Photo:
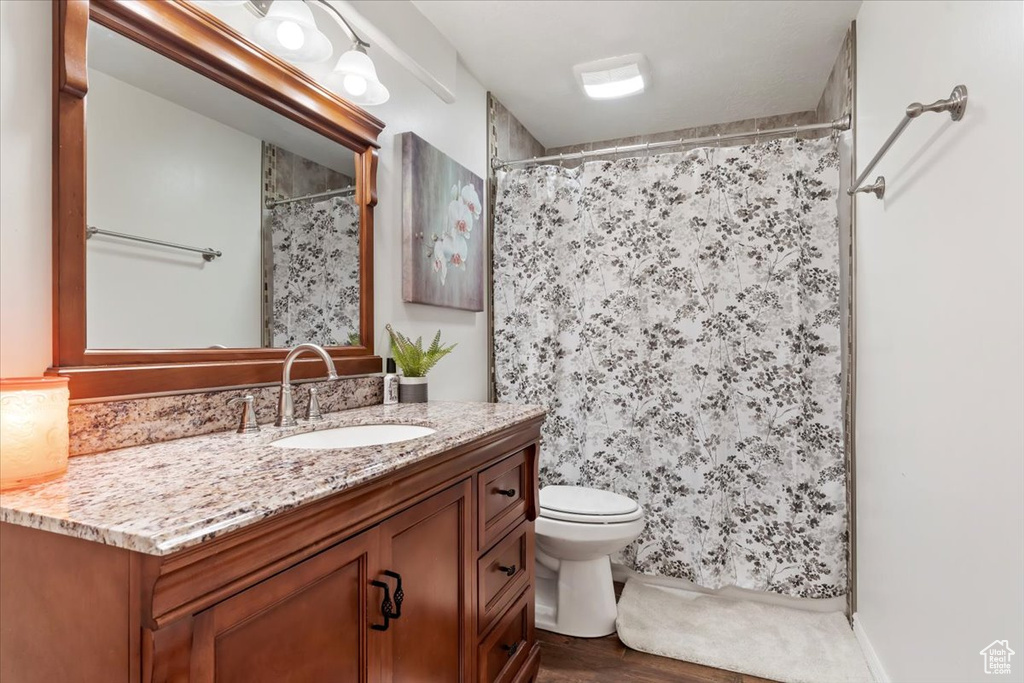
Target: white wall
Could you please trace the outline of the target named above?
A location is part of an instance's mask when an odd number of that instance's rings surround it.
[[[438,329],[442,329],[442,341],[459,344],[456,350],[437,365],[430,375],[430,399],[487,401],[487,314],[402,302],[401,264],[402,252],[402,182],[401,146],[396,135],[410,130],[479,176],[486,178],[486,91],[459,63],[456,75],[456,102],[447,105],[418,80],[382,53],[373,53],[381,80],[391,89],[392,97],[385,105],[372,108],[371,112],[386,122],[387,126],[380,138],[381,145],[378,178],[379,203],[375,212],[375,324],[377,328],[377,352],[384,356],[388,350],[384,325],[389,322],[396,328],[413,337],[423,335],[428,341]],[[487,230],[480,229],[482,238]]]
[[[224,255],[208,263],[198,254],[97,235],[87,242],[87,342],[90,348],[203,348],[219,344],[229,347],[257,347],[261,345],[261,175],[262,153],[261,140],[96,70],[90,69],[87,138],[87,218],[89,226],[220,251]]]
[[[1024,38],[1021,2],[885,2],[865,1],[857,19],[858,158],[862,167],[892,130],[907,103],[947,97],[954,84],[966,83],[971,97],[964,120],[953,124],[947,115],[926,114],[912,124],[878,168],[889,184],[884,202],[861,195],[857,204],[858,388],[857,400],[858,619],[892,681],[982,681],[995,677],[984,675],[980,650],[994,640],[1007,638],[1016,655],[1010,680],[1024,680],[1024,313]]]
[[[51,3],[24,1],[0,2],[0,377],[40,375],[51,362],[51,39]]]
[[[50,78],[50,3],[0,1],[2,60],[2,183],[0,187],[2,266],[0,273],[0,376],[40,374],[50,363]],[[386,56],[370,48],[381,77],[391,89],[392,101],[371,111],[388,124],[381,138],[382,143],[375,231],[375,313],[378,353],[384,353],[383,327],[388,321],[409,334],[429,334],[441,327],[445,340],[459,343],[457,350],[439,364],[430,377],[432,399],[487,400],[486,314],[401,303],[401,174],[400,151],[392,142],[395,135],[410,129],[483,178],[486,168],[486,94],[482,86],[459,64],[456,74],[456,103],[446,105],[424,85]]]

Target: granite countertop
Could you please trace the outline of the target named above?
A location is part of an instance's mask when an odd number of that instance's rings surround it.
[[[499,430],[545,414],[541,407],[509,404],[435,402],[427,403],[371,406],[329,414],[312,428],[304,423],[291,429],[266,426],[257,434],[217,433],[71,458],[67,475],[57,480],[0,494],[0,521],[54,532],[153,555],[166,555],[188,548],[278,514],[369,481]],[[326,450],[286,449],[271,445],[271,441],[295,434],[347,425],[398,423],[429,426],[437,433],[408,441],[376,446]]]

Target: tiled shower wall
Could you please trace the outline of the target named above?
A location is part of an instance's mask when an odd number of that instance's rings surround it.
[[[353,178],[273,144],[263,143],[263,157],[264,199],[284,199],[349,187],[355,183]]]
[[[853,113],[854,91],[854,62],[855,26],[851,26],[847,33],[815,112],[817,121],[822,122],[834,120],[842,116]]]
[[[857,564],[856,481],[853,475],[856,463],[855,418],[856,332],[854,292],[855,266],[855,204],[840,187],[840,221],[841,277],[840,294],[845,307],[842,323],[846,352],[843,356],[844,415],[845,448],[847,459],[847,506],[849,545],[848,565],[849,587],[847,594],[847,615],[853,615],[857,609],[856,570]],[[848,31],[816,109],[817,121],[829,121],[848,114],[855,123],[856,51],[856,25],[852,24]],[[840,142],[841,178],[849,184],[856,175],[856,165],[854,137],[857,131],[854,127]]]
[[[493,243],[493,210],[496,186],[496,174],[490,162],[496,159],[506,160],[537,157],[545,154],[544,147],[518,120],[515,116],[490,93],[488,93],[487,127],[488,141],[487,214],[488,250]],[[488,363],[488,394],[490,402],[495,400],[493,349],[493,296],[492,258],[489,253],[487,278],[488,316]]]

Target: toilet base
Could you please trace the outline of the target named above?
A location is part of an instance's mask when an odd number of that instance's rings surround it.
[[[536,584],[536,599],[535,622],[537,628],[569,636],[591,638],[608,636],[616,632],[615,624],[617,611],[609,556],[605,556],[595,559],[578,561],[562,560],[559,564],[556,577],[543,579],[542,575],[550,572],[538,573]]]

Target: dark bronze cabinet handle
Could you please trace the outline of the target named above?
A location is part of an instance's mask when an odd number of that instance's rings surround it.
[[[402,585],[402,578],[399,573],[390,571],[383,571],[383,574],[395,579],[397,583],[394,592],[394,599],[395,607],[393,612],[390,617],[397,620],[401,617],[401,609],[404,598],[404,591]]]
[[[517,494],[515,489],[495,489],[497,494],[509,497],[513,497]]]
[[[503,649],[507,652],[509,659],[513,658],[520,648],[524,641],[518,641],[510,645],[502,645],[502,649]]]
[[[514,564],[510,566],[505,566],[499,565],[497,570],[504,572],[508,576],[512,576],[516,573],[517,569],[516,565]]]
[[[392,615],[394,607],[392,602],[388,585],[384,582],[373,580],[370,584],[375,587],[382,588],[384,592],[384,597],[381,604],[381,611],[384,621],[383,625],[371,624],[372,630],[385,631],[389,629],[389,620]]]

